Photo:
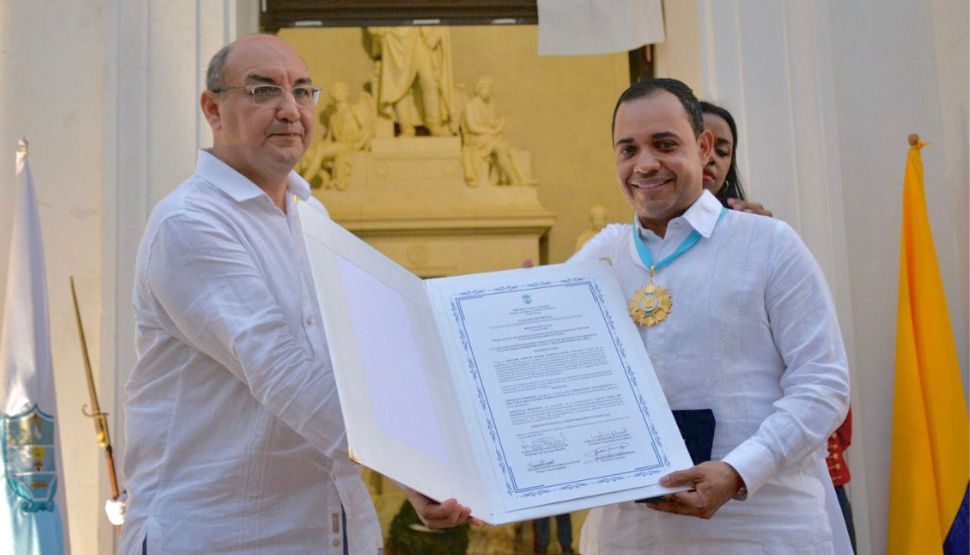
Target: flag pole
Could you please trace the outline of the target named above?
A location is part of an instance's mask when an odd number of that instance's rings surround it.
[[[86,405],[82,409],[83,414],[94,419],[98,446],[104,447],[112,500],[117,500],[120,494],[107,421],[107,413],[101,412],[95,385],[84,331],[79,308],[73,276],[70,276],[71,291],[75,312],[87,382],[91,406],[89,411]]]

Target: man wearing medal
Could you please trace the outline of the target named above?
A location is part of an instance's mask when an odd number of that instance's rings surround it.
[[[703,168],[712,150],[713,136],[704,130],[700,104],[686,85],[670,78],[637,82],[621,95],[614,112],[613,141],[619,189],[635,212],[632,225],[611,224],[584,245],[572,260],[610,259],[672,410],[710,409],[715,419],[710,460],[667,476],[660,483],[669,486],[689,485],[693,489],[648,503],[625,503],[592,510],[583,530],[581,552],[587,555],[613,555],[635,553],[797,553],[840,554],[840,531],[835,528],[826,496],[831,487],[823,459],[827,436],[844,420],[848,405],[849,385],[846,356],[829,290],[815,260],[795,232],[781,220],[725,209],[703,186]]]

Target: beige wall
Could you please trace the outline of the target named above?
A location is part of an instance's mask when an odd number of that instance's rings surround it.
[[[731,108],[740,126],[740,151],[748,190],[798,230],[820,263],[832,289],[848,351],[853,382],[854,439],[847,456],[854,478],[847,486],[853,505],[860,553],[885,553],[886,545],[894,360],[902,180],[909,132],[919,132],[931,145],[923,150],[927,203],[966,389],[968,331],[968,157],[967,140],[968,6],[962,0],[880,0],[752,3],[699,0],[704,84],[707,94]]]
[[[829,27],[832,38],[834,83],[838,109],[839,153],[842,163],[851,285],[859,379],[855,384],[864,410],[856,424],[863,430],[864,460],[850,459],[851,468],[864,470],[868,494],[872,553],[883,553],[886,549],[889,475],[893,459],[890,448],[892,433],[892,410],[902,186],[908,134],[915,131],[930,145],[922,150],[927,207],[966,394],[968,365],[968,198],[968,104],[968,6],[966,0],[865,0],[854,2],[828,1]]]
[[[102,508],[108,493],[102,450],[96,445],[92,421],[81,414],[81,406],[89,403],[67,277],[74,275],[102,409],[108,413],[119,471],[124,450],[122,387],[134,360],[130,301],[134,252],[151,205],[192,171],[196,145],[208,141],[196,104],[204,72],[199,68],[239,27],[244,33],[255,28],[254,0],[156,2],[152,0],[103,1],[50,0],[45,2],[0,2],[0,199],[0,292],[5,290],[15,188],[14,157],[17,136],[27,135],[45,249],[53,363],[57,396],[69,537],[73,554],[115,553],[116,530],[107,522]]]
[[[514,148],[530,151],[534,176],[539,180],[538,192],[541,203],[556,215],[557,220],[549,235],[549,262],[562,262],[572,253],[576,237],[588,227],[588,208],[596,202],[606,206],[612,221],[626,221],[630,216],[628,207],[616,190],[610,142],[610,120],[614,99],[629,85],[627,54],[577,57],[540,57],[536,54],[537,28],[531,26],[451,27],[455,83],[471,87],[481,75],[490,75],[495,78],[494,95],[498,113],[506,118],[506,137]],[[306,59],[314,80],[325,87],[337,79],[347,82],[352,92],[360,90],[370,71],[371,64],[363,47],[362,30],[355,28],[338,29],[288,29],[281,31],[280,36],[294,45]]]
[[[89,404],[67,277],[75,276],[89,343],[96,347],[100,339],[101,296],[99,290],[102,217],[100,189],[102,172],[100,141],[103,117],[101,107],[103,64],[101,45],[104,29],[101,10],[90,2],[53,2],[0,2],[0,199],[0,309],[6,284],[15,184],[14,154],[18,135],[28,135],[30,142],[30,163],[36,190],[44,244],[50,321],[51,346],[66,495],[67,530],[74,553],[94,553],[97,549],[99,462],[92,421],[81,414],[82,405]],[[38,21],[58,21],[56,26],[38,30]],[[99,351],[92,350],[93,363],[98,367]]]
[[[679,79],[691,87],[699,98],[705,98],[703,83],[702,59],[698,4],[694,2],[666,0],[664,5],[665,42],[654,46],[655,66],[655,74],[659,77],[671,77]]]

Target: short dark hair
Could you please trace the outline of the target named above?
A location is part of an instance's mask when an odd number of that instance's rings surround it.
[[[615,132],[616,115],[621,104],[639,98],[645,97],[662,90],[669,92],[678,98],[684,108],[696,138],[704,131],[703,121],[700,103],[689,86],[679,80],[670,78],[654,78],[639,81],[633,84],[622,93],[618,99],[614,108],[611,133]]]
[[[231,43],[224,46],[213,55],[208,65],[206,75],[206,89],[213,92],[220,92],[225,85],[223,78],[223,69],[232,45]]]
[[[721,118],[727,123],[732,135],[733,146],[732,150],[730,163],[723,187],[716,192],[716,196],[723,205],[727,207],[727,199],[734,198],[742,200],[746,198],[743,190],[736,163],[738,143],[738,133],[735,121],[731,113],[727,110],[710,102],[705,101],[701,101],[700,105],[703,114],[711,114]]]

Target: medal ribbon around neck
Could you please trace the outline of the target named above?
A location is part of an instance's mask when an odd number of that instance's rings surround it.
[[[644,265],[649,271],[649,283],[635,292],[628,305],[628,309],[633,320],[640,326],[651,327],[663,321],[667,318],[672,307],[671,295],[667,289],[653,284],[654,272],[668,265],[691,248],[701,239],[702,235],[695,229],[684,239],[674,252],[655,263],[651,254],[640,236],[635,215],[634,216],[633,235],[637,251]],[[718,223],[727,212],[727,208],[722,207],[718,217]]]

